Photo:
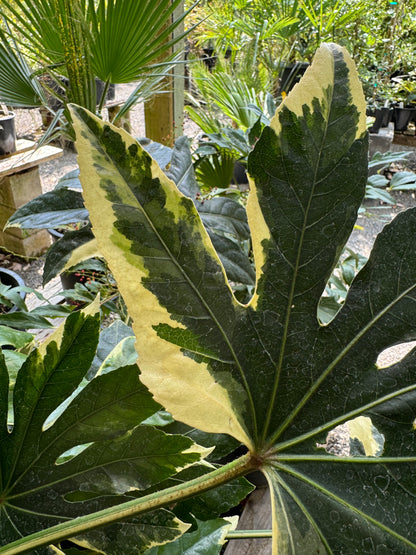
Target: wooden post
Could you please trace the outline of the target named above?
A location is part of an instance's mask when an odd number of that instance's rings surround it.
[[[238,529],[242,530],[271,529],[272,525],[272,521],[270,492],[268,488],[264,486],[255,490],[250,496],[239,520]],[[224,555],[271,555],[271,538],[254,538],[256,539],[233,540],[228,543]]]
[[[159,142],[168,146],[173,146],[175,139],[183,134],[184,80],[184,66],[181,62],[172,70],[171,75],[167,76],[165,81],[168,92],[154,95],[152,99],[145,103],[145,128],[146,136],[154,141]],[[173,14],[174,19],[178,18],[184,11],[184,1],[180,5]],[[173,52],[183,51],[184,47],[184,42],[183,40],[174,45]],[[173,34],[177,36],[183,32],[184,27],[183,23],[176,29]]]

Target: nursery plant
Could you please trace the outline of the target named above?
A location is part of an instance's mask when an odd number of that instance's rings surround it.
[[[92,365],[97,341],[94,311],[71,314],[65,330],[27,360],[15,381],[14,427],[6,428],[7,372],[2,366],[2,475],[0,500],[1,554],[46,553],[42,546],[53,544],[64,553],[61,539],[69,537],[92,550],[108,553],[138,552],[163,553],[157,546],[169,542],[168,553],[182,553],[202,538],[211,525],[224,529],[222,540],[204,546],[202,553],[218,553],[228,523],[215,521],[215,510],[191,517],[204,503],[192,503],[192,496],[209,495],[254,469],[264,472],[271,490],[273,527],[272,550],[274,554],[378,552],[411,554],[416,550],[416,534],[412,524],[415,507],[415,350],[387,369],[376,366],[379,353],[397,343],[416,339],[416,244],[416,210],[401,213],[378,237],[368,262],[354,279],[341,310],[326,326],[318,323],[316,307],[352,228],[365,191],[367,172],[367,137],[364,99],[353,63],[344,49],[330,43],[321,47],[299,86],[285,99],[255,145],[247,163],[251,182],[248,212],[257,276],[255,293],[245,305],[235,300],[221,263],[191,198],[186,197],[130,135],[109,125],[81,107],[72,106],[84,197],[98,245],[109,265],[132,317],[138,360],[93,378],[63,406]],[[216,444],[226,434],[247,450],[216,468],[200,462],[206,452],[190,441],[152,427],[165,413],[148,420],[162,406],[203,445]],[[320,448],[331,428],[361,418],[360,456],[335,457]],[[240,481],[238,498],[249,488]]]
[[[50,113],[52,122],[46,137],[54,138],[57,124],[60,130],[73,139],[73,133],[67,108],[67,102],[74,102],[91,110],[101,112],[110,84],[137,82],[137,86],[114,119],[121,118],[136,102],[146,100],[156,91],[161,89],[163,77],[168,73],[174,60],[170,50],[186,35],[178,30],[187,13],[179,17],[174,14],[182,0],[161,0],[156,3],[151,0],[108,0],[3,0],[0,7],[0,101],[11,106],[43,107]],[[97,78],[103,82],[101,93],[97,93]]]
[[[49,248],[46,254],[43,278],[44,285],[63,271],[76,271],[93,266],[99,270],[97,258],[93,262],[90,257],[100,257],[100,253],[89,224],[89,215],[82,197],[82,188],[79,178],[79,169],[70,172],[59,180],[54,190],[38,196],[18,209],[8,221],[7,226],[25,229],[46,229],[51,228],[63,230],[69,227],[62,237]],[[201,189],[196,179],[188,138],[183,136],[176,141],[173,149],[150,141],[145,147],[183,193],[192,198],[231,281],[242,286],[244,291],[253,287],[255,282],[255,273],[246,252],[246,245],[250,236],[245,209],[230,198],[213,198],[205,201],[201,194]],[[229,134],[230,139],[234,139],[233,145],[237,144],[242,145],[244,141],[235,129],[234,135]]]
[[[416,189],[416,174],[409,171],[395,171],[389,180],[385,175],[387,169],[388,170],[391,164],[398,163],[405,164],[410,152],[391,152],[389,151],[384,153],[376,152],[369,161],[368,167],[370,174],[368,178],[365,198],[377,200],[384,204],[394,205],[396,201],[390,193],[394,191],[410,191]],[[367,210],[367,207],[362,209],[363,212]],[[374,205],[371,209],[377,208]]]

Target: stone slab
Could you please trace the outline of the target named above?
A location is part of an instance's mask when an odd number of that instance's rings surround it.
[[[371,158],[376,152],[384,153],[390,151],[391,151],[391,146],[393,142],[394,136],[394,124],[390,123],[388,127],[379,129],[379,133],[370,133],[369,150],[369,154]]]
[[[37,257],[43,254],[51,244],[51,240],[49,234],[46,230],[39,230],[32,232],[27,232],[27,234],[24,238],[17,237],[7,232],[0,231],[0,244],[1,248],[13,253],[24,258],[32,258]]]
[[[42,163],[61,157],[63,153],[62,149],[53,146],[47,145],[35,148],[35,143],[32,143],[32,147],[28,149],[30,141],[26,141],[23,151],[19,150],[11,155],[0,160],[0,178],[5,176],[14,174],[37,166]]]
[[[0,205],[11,208],[13,213],[18,208],[25,204],[34,198],[42,194],[42,189],[39,171],[39,167],[34,167],[22,172],[17,173],[13,175],[7,175],[0,178]]]

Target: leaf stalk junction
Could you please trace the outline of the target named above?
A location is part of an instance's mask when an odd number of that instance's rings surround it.
[[[253,470],[259,468],[259,457],[248,453],[241,457],[209,473],[182,484],[177,485],[122,504],[64,522],[45,530],[31,534],[0,548],[0,555],[16,555],[30,551],[43,546],[52,544],[113,523],[166,506],[193,496],[200,494],[248,473]]]

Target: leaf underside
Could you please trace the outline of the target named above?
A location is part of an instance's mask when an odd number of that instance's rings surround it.
[[[238,304],[229,288],[224,270],[191,200],[184,196],[133,139],[79,108],[72,107],[85,200],[98,244],[114,275],[133,321],[143,381],[175,418],[207,432],[230,434],[264,460],[263,467],[272,491],[274,553],[337,553],[360,552],[413,553],[416,548],[416,531],[407,522],[416,509],[414,442],[415,397],[414,350],[395,366],[378,370],[376,363],[379,353],[393,344],[416,339],[416,242],[416,212],[411,210],[398,216],[379,236],[367,264],[354,280],[342,309],[326,327],[318,323],[317,310],[325,285],[353,228],[365,190],[367,174],[367,135],[365,127],[365,104],[355,70],[346,51],[334,45],[321,46],[309,71],[281,105],[249,156],[250,194],[247,210],[256,265],[257,289],[248,305]],[[385,437],[384,457],[337,458],[316,447],[333,427],[364,413]]]

